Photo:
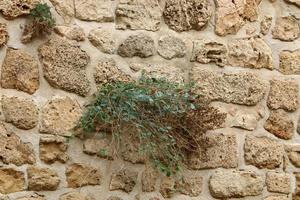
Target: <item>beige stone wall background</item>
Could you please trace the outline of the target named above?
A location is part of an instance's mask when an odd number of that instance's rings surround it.
[[[18,17],[19,14],[26,14],[34,1],[28,0],[0,0],[0,23],[8,26],[0,26],[0,41],[4,44],[0,50],[1,84],[0,165],[0,199],[54,200],[93,199],[97,200],[116,199],[128,200],[137,199],[154,200],[167,198],[174,185],[174,181],[150,171],[144,174],[145,164],[133,164],[140,161],[135,150],[129,150],[123,155],[127,161],[121,159],[112,161],[95,155],[99,146],[105,145],[105,141],[83,141],[78,138],[69,139],[63,138],[72,134],[68,130],[74,126],[91,95],[97,91],[97,84],[118,79],[137,78],[142,68],[154,75],[162,75],[176,81],[196,81],[197,91],[212,100],[212,105],[227,114],[226,124],[208,133],[210,138],[207,150],[202,156],[191,155],[190,165],[192,169],[185,171],[184,189],[169,196],[175,200],[197,199],[201,200],[218,199],[262,199],[273,200],[300,199],[300,137],[297,130],[299,116],[300,52],[300,0],[278,0],[272,1],[238,0],[233,1],[221,0],[158,0],[57,0],[43,1],[50,5],[57,24],[63,33],[61,37],[54,33],[50,37],[36,39],[28,44],[21,43],[22,29],[26,22],[26,16]],[[260,25],[266,16],[272,17],[269,30],[262,34]],[[9,36],[8,43],[3,42],[6,28]],[[285,50],[294,51],[283,56],[278,56]],[[99,29],[97,38],[91,36]],[[84,40],[77,42],[71,39]],[[166,45],[161,47],[164,40]]]

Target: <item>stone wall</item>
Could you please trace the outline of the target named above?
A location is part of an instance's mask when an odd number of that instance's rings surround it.
[[[21,200],[134,200],[157,200],[167,198],[178,200],[195,199],[199,200],[222,199],[277,200],[300,199],[300,126],[299,119],[300,32],[300,0],[214,0],[129,0],[47,0],[57,21],[57,26],[51,36],[37,39],[27,44],[21,43],[22,30],[26,21],[26,16],[39,0],[0,0],[0,47],[1,84],[0,161],[0,199]],[[107,141],[94,139],[82,140],[78,138],[67,139],[74,134],[70,130],[75,126],[90,96],[103,84],[110,81],[136,79],[143,69],[155,76],[164,76],[171,80],[181,82],[195,81],[197,93],[212,101],[212,106],[227,114],[226,122],[220,128],[207,133],[207,143],[200,154],[189,156],[189,168],[180,181],[165,177],[143,164],[144,160],[137,154],[137,148],[134,142],[128,144],[121,158],[114,160],[109,156],[99,154],[99,148],[107,146]]]

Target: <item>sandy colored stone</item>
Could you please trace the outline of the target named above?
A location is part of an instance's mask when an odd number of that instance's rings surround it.
[[[284,50],[281,52],[280,53],[280,64],[279,68],[280,72],[286,75],[290,75],[294,74],[296,75],[300,75],[300,49],[299,49],[292,51],[288,50]]]
[[[286,144],[285,147],[286,152],[289,160],[295,167],[300,167],[300,145],[298,144]]]
[[[78,102],[68,97],[55,97],[50,100],[47,103],[42,109],[39,130],[42,133],[65,136],[70,136],[74,133],[72,133],[72,129],[76,126],[82,115],[82,110]]]
[[[95,200],[89,196],[84,194],[85,193],[78,191],[80,192],[76,191],[72,191],[61,195],[59,198],[59,200]]]
[[[0,48],[5,45],[7,44],[9,37],[9,35],[7,29],[7,25],[4,23],[0,23]]]
[[[289,197],[285,195],[273,195],[269,196],[263,199],[266,200],[289,200]]]
[[[280,166],[282,162],[284,153],[284,148],[282,144],[274,140],[267,137],[261,137],[247,136],[245,141],[244,150],[244,156],[246,164],[251,165],[253,165],[259,168],[265,168],[272,169],[276,168]]]
[[[122,140],[122,158],[126,161],[130,162],[134,164],[140,163],[141,164],[145,162],[145,155],[141,154],[140,150],[141,150],[139,137],[137,135],[131,134],[133,135],[124,136],[127,138]],[[133,131],[135,131],[134,129]]]
[[[293,135],[294,129],[294,124],[292,120],[286,112],[282,110],[274,110],[276,111],[271,111],[270,115],[265,124],[264,123],[264,128],[271,133],[279,138],[288,140],[292,138],[294,134]]]
[[[165,6],[163,13],[165,22],[169,27],[174,30],[179,32],[192,30],[192,29],[196,30],[200,30],[206,26],[209,21],[212,14],[212,5],[210,1],[206,0],[167,0]]]
[[[111,148],[110,141],[107,139],[101,139],[91,138],[93,139],[88,139],[84,141],[83,146],[83,152],[89,155],[96,155],[102,158],[106,158],[110,160],[113,160],[113,152]]]
[[[161,21],[161,17],[162,15],[160,6],[158,1],[148,0],[142,0],[144,1],[136,0],[120,0],[118,4],[115,13],[116,11],[116,28],[119,29],[126,29],[137,30],[141,29],[151,31],[155,31],[159,30]]]
[[[85,186],[90,185],[100,185],[102,177],[99,169],[95,168],[95,167],[84,164],[75,163],[66,167],[66,175],[67,179],[68,187],[72,188],[76,188]]]
[[[36,59],[32,56],[24,51],[25,50],[20,50],[11,48],[7,48],[6,56],[2,64],[1,77],[1,87],[9,89],[15,89],[32,94],[39,88],[39,72],[38,63]]]
[[[11,97],[3,96],[2,101],[2,111],[6,122],[11,123],[18,128],[28,130],[34,128],[38,123],[38,109],[36,104],[30,99],[18,97]]]
[[[33,195],[21,197],[16,199],[17,200],[46,200],[44,197],[37,194],[31,194]]]
[[[289,174],[283,173],[272,172],[268,172],[266,176],[266,183],[268,191],[271,192],[281,193],[288,194],[291,192],[292,186],[291,181],[291,177]]]
[[[169,177],[165,176],[161,179],[160,186],[160,187],[159,191],[161,195],[165,198],[171,198],[176,191],[176,183],[173,177]]]
[[[49,168],[43,168],[35,166],[31,166],[27,168],[28,180],[28,189],[34,191],[54,191],[58,188],[60,181],[57,172]]]
[[[114,54],[116,50],[117,45],[116,43],[116,39],[114,35],[114,32],[110,30],[106,30],[105,28],[95,28],[97,29],[92,29],[89,33],[88,38],[89,40],[92,44],[94,46],[98,49],[104,53],[110,54]]]
[[[280,17],[276,19],[276,23],[274,29],[273,27],[272,34],[274,39],[278,39],[284,41],[293,41],[300,37],[300,28],[299,24],[297,20],[294,16],[283,16],[285,17]]]
[[[0,11],[6,19],[13,19],[23,15],[27,15],[30,14],[31,10],[35,8],[36,6],[40,1],[41,0],[1,0],[0,3]]]
[[[62,38],[58,37],[54,37],[39,47],[39,53],[41,62],[43,65],[43,70],[45,78],[49,82],[51,86],[71,92],[73,92],[82,96],[86,96],[90,89],[90,84],[86,72],[86,68],[89,62],[90,58],[88,54],[79,47],[78,43]]]
[[[298,172],[296,172],[294,173],[295,177],[295,182],[296,180],[295,184],[296,182],[295,187],[295,189],[293,194],[293,198],[291,199],[295,200],[299,200],[300,198],[300,173]]]
[[[193,175],[185,175],[177,181],[176,186],[177,190],[182,194],[187,195],[191,197],[196,197],[200,195],[202,191],[203,182],[203,178],[201,176]]]
[[[184,42],[179,38],[174,36],[168,35],[164,35],[159,38],[158,45],[158,54],[162,56],[162,57],[166,59],[179,58],[184,57],[186,53],[186,48],[187,48]]]
[[[193,43],[193,51],[191,59],[191,61],[196,61],[200,63],[206,64],[211,63],[215,63],[219,66],[225,66],[227,62],[227,47],[223,44],[217,41],[213,40],[201,39],[203,40],[195,40]]]
[[[238,67],[242,67],[258,69],[262,68],[273,69],[273,62],[272,51],[271,49],[266,43],[263,39],[256,37],[253,37],[245,39],[240,39],[232,40],[228,45],[229,52],[228,53],[228,64],[234,66]]]
[[[286,2],[293,4],[299,7],[300,7],[300,0],[286,0]]]
[[[78,26],[69,26],[59,25],[54,27],[54,31],[61,36],[65,37],[71,40],[80,41],[84,41],[85,39],[85,34],[83,28],[82,28]]]
[[[138,172],[128,169],[125,168],[112,174],[111,181],[110,180],[109,190],[111,191],[118,190],[122,190],[125,192],[130,193],[133,189],[137,182],[138,174]]]
[[[299,106],[298,94],[299,92],[299,86],[297,82],[296,81],[278,80],[274,79],[270,81],[271,86],[269,94],[267,101],[267,104],[270,109],[283,109],[287,111],[296,111]]]
[[[200,67],[194,67],[191,72],[191,80],[196,83],[195,88],[196,86],[195,92],[202,95],[210,100],[222,101],[228,103],[240,104],[245,105],[255,105],[262,100],[265,94],[266,90],[266,85],[264,81],[258,76],[252,73],[245,72],[235,73],[221,73],[208,70],[201,69]]]
[[[75,15],[74,0],[50,0],[50,1],[59,15],[64,19],[65,23],[70,23],[74,17]]]
[[[0,193],[5,194],[6,194],[23,191],[25,188],[25,177],[23,172],[17,171],[11,168],[0,168]]]
[[[231,127],[234,127],[244,129],[250,131],[256,130],[258,123],[262,118],[261,114],[255,111],[245,111],[241,110],[239,111],[238,111],[234,118],[234,119],[231,124]]]
[[[145,192],[154,192],[156,187],[156,183],[158,179],[159,175],[159,173],[156,168],[155,170],[153,167],[147,166],[146,167],[144,171],[143,171],[141,180],[142,184],[142,191]]]
[[[264,35],[267,35],[271,27],[273,18],[270,16],[264,16],[260,24],[260,33]]]
[[[48,164],[51,164],[57,161],[62,162],[60,163],[65,163],[68,159],[69,158],[67,153],[68,145],[66,142],[66,140],[64,137],[49,135],[44,135],[40,137],[40,141],[39,152],[40,159],[44,162]]]
[[[124,200],[121,198],[116,196],[112,196],[107,199],[108,200]]]
[[[209,183],[209,188],[212,196],[216,198],[222,198],[222,199],[238,197],[255,196],[262,194],[264,184],[263,183],[263,179],[257,174],[255,172],[249,171],[226,170],[225,170],[221,169],[214,173],[210,178]]]

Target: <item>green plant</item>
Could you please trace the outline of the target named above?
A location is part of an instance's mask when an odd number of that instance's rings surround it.
[[[50,10],[50,8],[45,2],[44,4],[40,3],[32,10],[30,14],[33,18],[34,21],[40,23],[44,23],[48,25],[49,27],[53,27],[55,24],[55,20],[52,16],[52,14]]]

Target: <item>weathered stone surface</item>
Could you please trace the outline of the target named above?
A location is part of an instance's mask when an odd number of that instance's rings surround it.
[[[161,17],[162,15],[160,6],[158,1],[146,0],[142,1],[138,0],[121,0],[118,4],[116,10],[116,28],[119,29],[130,29],[135,30],[142,29],[150,31],[155,31],[159,30]]]
[[[90,155],[96,155],[102,158],[106,158],[112,160],[113,160],[113,152],[110,145],[110,141],[106,139],[98,139],[92,138],[94,139],[88,139],[84,141],[83,148],[83,152]]]
[[[142,174],[142,178],[141,183],[142,181],[142,191],[145,192],[154,192],[155,190],[156,183],[159,176],[159,174],[157,170],[152,168],[153,167],[147,166],[145,170],[144,170]]]
[[[139,163],[141,164],[145,162],[145,156],[140,153],[140,141],[138,137],[136,135],[132,134],[128,135],[126,135],[126,139],[123,140],[122,149],[122,158],[126,161],[130,162],[134,164]]]
[[[1,76],[1,86],[4,88],[15,89],[32,94],[39,88],[39,74],[38,63],[36,59],[27,53],[22,50],[15,49],[11,48],[7,48],[6,56],[2,65]]]
[[[70,23],[72,19],[73,19],[75,15],[74,0],[50,0],[50,1],[53,5],[58,14],[63,18],[66,23]]]
[[[225,66],[227,62],[227,49],[225,45],[216,41],[212,40],[208,40],[202,39],[204,40],[195,40],[193,43],[193,52],[192,54],[191,61],[197,61],[197,62],[205,64],[210,63],[215,63],[220,66]]]
[[[291,192],[291,177],[289,174],[272,172],[268,172],[266,178],[266,183],[268,191],[271,192],[281,193],[288,194]]]
[[[59,25],[61,26],[56,26],[54,27],[54,31],[61,36],[65,37],[71,40],[80,41],[84,41],[85,39],[85,34],[83,28],[82,28],[78,26],[67,26]]]
[[[185,195],[187,195],[191,197],[196,197],[200,195],[202,191],[203,179],[201,176],[193,175],[188,175],[190,176],[184,175],[178,182],[177,180],[176,186],[177,190],[181,193]]]
[[[25,189],[25,179],[24,174],[23,172],[17,171],[11,168],[0,168],[0,193],[5,194],[7,194],[22,191]]]
[[[256,196],[261,194],[263,190],[263,180],[260,176],[253,172],[249,171],[224,170],[218,170],[212,175],[210,179],[209,184],[210,191],[213,197],[218,198],[232,198],[237,197]]]
[[[98,49],[103,52],[108,54],[112,54],[115,53],[116,49],[116,39],[114,36],[114,35],[113,31],[107,30],[103,28],[97,28],[90,31],[89,34],[88,38],[91,43]]]
[[[26,130],[34,128],[38,123],[38,109],[36,105],[32,100],[18,97],[11,97],[3,96],[2,101],[2,109],[5,119],[6,122],[11,123],[17,127],[21,129],[25,129]]]
[[[124,200],[121,198],[116,196],[112,196],[107,199],[108,200]]]
[[[34,194],[32,195],[19,198],[15,199],[18,200],[46,200],[44,197],[37,194]]]
[[[256,37],[250,37],[252,38],[242,39],[238,39],[231,41],[228,45],[229,52],[228,55],[228,64],[233,65],[231,66],[243,67],[259,69],[262,68],[273,69],[273,63],[272,52],[271,48],[267,45],[263,39]]]
[[[174,179],[175,178],[170,177],[166,177],[166,176],[162,178],[160,183],[160,187],[159,191],[164,198],[171,198],[172,196],[176,191],[176,183]]]
[[[136,184],[138,175],[138,172],[130,170],[131,169],[123,169],[119,171],[112,174],[111,182],[110,183],[109,188],[111,191],[116,190],[122,190],[128,193],[131,192]]]
[[[298,94],[299,92],[299,87],[298,83],[294,81],[276,80],[275,79],[270,81],[271,87],[268,98],[267,103],[268,107],[271,109],[283,109],[287,111],[295,111],[299,106]]]
[[[143,58],[149,57],[153,55],[155,53],[155,49],[154,40],[149,36],[145,34],[141,33],[138,34],[129,36],[126,40],[121,43],[118,49],[118,54],[123,57],[132,57],[137,56]]]
[[[284,195],[271,195],[273,196],[269,196],[265,198],[263,199],[265,200],[289,200],[289,197]]]
[[[276,111],[271,111],[270,115],[265,124],[264,123],[264,128],[271,133],[278,137],[282,139],[286,139],[287,140],[292,138],[293,136],[294,129],[294,125],[292,120],[286,112],[282,110],[274,110]]]
[[[186,48],[187,48],[185,44],[180,38],[169,35],[165,35],[161,37],[160,38],[158,42],[158,54],[162,56],[162,57],[166,59],[179,58],[184,57],[186,53]]]
[[[269,31],[272,24],[272,22],[273,18],[270,16],[264,16],[263,19],[260,24],[260,33],[264,35],[267,35]]]
[[[29,190],[38,191],[53,191],[57,189],[59,185],[60,181],[60,180],[57,173],[53,170],[49,168],[44,168],[33,166],[27,168],[28,180],[28,188]]]
[[[300,0],[286,0],[286,2],[293,4],[299,7],[300,7]]]
[[[33,164],[36,162],[35,155],[32,144],[22,142],[20,138],[14,133],[10,130],[9,130],[7,126],[1,122],[0,125],[0,160],[1,161],[6,164],[14,164],[18,166],[20,166],[24,164]]]
[[[64,163],[68,160],[68,156],[67,152],[66,152],[68,148],[68,143],[67,145],[66,140],[64,137],[49,135],[45,135],[47,136],[41,136],[40,139],[39,153],[40,159],[46,163],[51,164],[57,161]]]
[[[297,74],[295,75],[300,75],[300,49],[298,49],[294,51],[285,50],[280,53],[280,69],[279,67],[280,72],[286,75]]]
[[[113,7],[113,1],[109,0],[77,0],[74,2],[75,6],[75,12],[76,18],[87,21],[107,22],[113,22],[114,20]]]
[[[300,133],[300,116],[299,116],[298,120],[297,124],[298,122],[297,127],[297,131],[299,135]]]
[[[101,175],[100,170],[99,170],[96,168],[88,165],[76,163],[75,164],[69,165],[66,169],[66,175],[67,179],[68,187],[75,188],[76,188],[89,185],[100,185],[101,183]]]
[[[264,168],[273,169],[279,167],[282,162],[283,159],[284,149],[283,145],[274,140],[267,137],[259,137],[247,136],[245,142],[244,149],[245,155],[244,155],[246,163],[252,165],[253,165],[259,168]]]
[[[4,23],[0,23],[0,48],[5,45],[7,44],[9,37],[9,35],[7,31],[7,25]]]
[[[234,119],[231,124],[232,128],[233,127],[239,128],[247,130],[252,131],[256,129],[259,121],[262,117],[261,114],[255,111],[245,111],[241,110],[235,115]]]
[[[89,197],[91,196],[86,195],[81,192],[73,191],[74,192],[69,192],[61,195],[59,198],[59,200],[93,200],[93,198]]]
[[[172,29],[179,32],[183,31],[187,31],[193,29],[197,30],[201,30],[208,22],[209,21],[212,14],[212,6],[210,2],[211,1],[203,0],[167,0],[165,6],[163,14],[164,15],[165,23]]]
[[[210,133],[205,135],[197,153],[195,152],[189,154],[188,159],[188,167],[192,169],[199,169],[216,168],[220,167],[227,168],[233,168],[238,166],[237,143],[235,135],[214,134]]]
[[[6,19],[13,19],[23,15],[27,15],[31,13],[29,12],[36,7],[35,6],[41,1],[39,0],[1,0],[0,5],[0,10]]]
[[[63,38],[55,37],[50,40],[42,45],[39,49],[40,59],[43,64],[44,75],[48,82],[54,87],[55,87],[84,96],[89,92],[90,88],[89,81],[86,74],[86,67],[90,59],[87,53],[80,48],[76,42],[68,40]]]
[[[300,198],[300,174],[299,172],[296,172],[294,173],[295,177],[296,185],[295,190],[293,194],[293,200],[299,200]]]
[[[276,19],[276,23],[274,29],[273,27],[272,34],[274,39],[278,39],[284,41],[293,41],[300,37],[300,27],[296,18],[292,16],[283,16],[285,17],[280,17]]]
[[[68,97],[54,97],[54,98],[47,102],[47,103],[43,108],[41,114],[41,119],[39,129],[40,132],[49,134],[66,136],[70,136],[73,134],[71,131],[77,124],[82,115],[82,110],[78,102]]]
[[[196,84],[196,88],[195,92],[211,100],[223,101],[229,103],[249,105],[255,105],[262,100],[265,94],[266,86],[265,82],[260,78],[256,75],[251,73],[221,73],[215,72],[208,70],[204,70],[198,67],[193,67],[191,74],[191,78]]]
[[[291,163],[296,167],[300,167],[300,145],[294,144],[290,145],[285,145],[285,149],[287,153],[287,155]]]

